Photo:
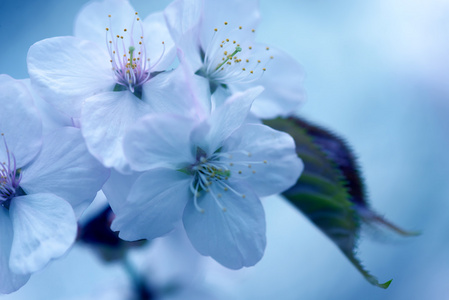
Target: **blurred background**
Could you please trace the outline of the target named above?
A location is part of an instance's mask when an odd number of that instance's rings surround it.
[[[361,1],[287,0],[279,1],[261,0],[262,21],[258,33],[258,40],[281,48],[297,59],[304,66],[307,101],[297,113],[345,137],[356,153],[363,171],[372,207],[379,213],[402,228],[422,231],[421,236],[410,238],[394,238],[371,232],[362,236],[357,254],[368,270],[383,282],[393,278],[391,286],[384,291],[370,285],[332,243],[302,215],[280,198],[272,197],[264,201],[267,216],[268,244],[265,257],[255,267],[239,271],[225,270],[209,259],[202,259],[203,286],[209,291],[233,299],[449,299],[449,183],[449,138],[449,0],[393,0]],[[0,0],[0,71],[18,79],[27,78],[26,59],[27,50],[33,43],[45,38],[72,34],[72,26],[77,12],[88,1],[82,0],[60,1],[14,1]],[[107,290],[110,283],[127,281],[119,264],[103,265],[89,248],[77,245],[63,258],[53,262],[44,270],[33,275],[27,285],[17,292],[0,298],[5,299],[88,299],[87,295],[94,293],[101,295],[101,288]],[[170,1],[133,0],[132,4],[141,15],[163,9]],[[168,259],[164,268],[176,269],[178,262]]]

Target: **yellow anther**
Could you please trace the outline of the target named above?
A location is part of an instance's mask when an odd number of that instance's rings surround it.
[[[108,16],[109,17],[111,17],[110,13]]]
[[[224,51],[224,55],[227,55],[228,52],[226,51]]]
[[[106,27],[106,31],[109,31],[109,28]]]
[[[112,43],[112,41],[109,41],[109,43]]]
[[[242,174],[242,170],[241,172],[239,169],[238,174]]]
[[[267,164],[267,160],[264,160],[263,163],[266,164]]]
[[[225,186],[224,191],[228,191],[228,187],[226,187]]]
[[[162,44],[165,44],[164,40],[163,42],[162,40]]]
[[[220,47],[223,47],[222,43],[221,45],[220,43]]]
[[[128,30],[125,28],[124,31],[125,32]]]
[[[273,59],[275,57],[271,56],[270,55],[270,59]]]
[[[243,68],[242,67],[242,71],[245,71],[247,69]]]
[[[226,39],[226,42],[229,42],[229,39]]]
[[[240,31],[242,28],[242,26],[239,26]]]
[[[219,30],[216,28],[213,30],[216,32]]]
[[[234,39],[233,44],[236,44],[236,41]]]
[[[266,71],[266,68],[261,69],[264,71]]]
[[[248,50],[252,50],[252,47],[251,46],[247,47],[250,49]]]
[[[224,25],[228,25],[228,22],[224,22]]]
[[[269,47],[266,47],[266,50],[269,50]]]
[[[255,29],[252,29],[252,32],[255,32]]]
[[[135,12],[135,15],[138,15],[138,12]]]
[[[249,72],[252,74],[255,72],[251,71]]]
[[[139,18],[135,19],[138,21],[141,19]]]
[[[261,60],[258,60],[258,63],[261,63]]]

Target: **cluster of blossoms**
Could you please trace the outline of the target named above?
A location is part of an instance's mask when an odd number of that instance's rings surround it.
[[[40,41],[31,47],[28,54],[29,80],[19,81],[4,75],[0,76],[0,162],[0,293],[9,293],[21,287],[32,273],[42,268],[51,260],[64,254],[75,241],[77,233],[77,219],[102,189],[115,215],[111,227],[124,240],[152,239],[166,235],[181,223],[194,249],[203,255],[210,256],[225,267],[236,269],[254,265],[262,258],[266,244],[264,212],[260,197],[280,193],[295,184],[302,171],[303,166],[295,151],[294,141],[288,134],[274,130],[262,124],[261,120],[290,114],[301,104],[303,97],[301,68],[294,60],[279,50],[255,42],[255,32],[259,20],[258,1],[176,0],[163,11],[142,19],[126,0],[104,0],[86,5],[76,19],[74,36],[56,37]]]

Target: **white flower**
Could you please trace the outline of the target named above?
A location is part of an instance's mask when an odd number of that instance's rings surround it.
[[[0,293],[10,293],[24,285],[32,273],[41,269],[51,260],[64,254],[74,242],[77,231],[76,219],[92,200],[107,178],[108,172],[88,153],[79,129],[70,127],[62,128],[42,137],[42,125],[36,109],[33,105],[31,96],[27,91],[25,85],[5,75],[0,75],[0,128],[1,135],[0,158]]]
[[[175,57],[175,50],[162,13],[154,13],[142,21],[127,0],[105,0],[88,4],[79,14],[75,24],[75,37],[55,37],[38,42],[31,47],[28,54],[28,67],[32,85],[41,96],[64,113],[75,119],[80,118],[82,132],[90,152],[107,167],[114,167],[122,171],[129,170],[122,151],[122,139],[127,127],[140,117],[149,112],[183,113],[189,111],[191,105],[184,100],[186,92],[183,86],[185,75],[182,69],[164,72],[172,63]]]
[[[301,66],[292,58],[283,52],[275,48],[255,42],[256,29],[260,19],[258,0],[241,1],[237,0],[226,1],[214,0],[203,1],[199,0],[176,0],[164,11],[170,31],[175,42],[185,55],[184,63],[188,65],[192,72],[203,78],[195,78],[202,87],[209,87],[219,105],[229,95],[238,91],[243,91],[251,87],[259,85],[263,86],[265,90],[254,103],[252,110],[258,117],[267,118],[291,114],[304,100],[304,92],[302,84],[303,74]]]
[[[111,202],[111,206],[117,216],[110,228],[120,232],[120,237],[126,240],[152,239],[165,234],[172,230],[177,222],[182,219],[185,229],[190,240],[199,253],[209,256],[228,268],[237,269],[257,263],[263,255],[265,247],[265,221],[264,212],[259,197],[266,196],[284,191],[296,182],[303,168],[302,161],[296,156],[294,140],[288,135],[260,124],[244,124],[254,98],[263,90],[259,87],[235,95],[214,111],[210,117],[200,121],[174,115],[149,115],[139,121],[129,130],[124,140],[124,150],[132,168],[137,171],[144,171],[133,185],[125,202],[117,203]]]

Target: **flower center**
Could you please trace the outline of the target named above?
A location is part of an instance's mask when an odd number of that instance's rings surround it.
[[[106,40],[112,66],[112,70],[117,80],[117,84],[113,91],[119,91],[128,89],[141,99],[141,86],[151,78],[151,74],[152,68],[163,58],[165,51],[165,43],[162,41],[163,50],[161,56],[154,64],[150,63],[150,57],[147,56],[147,50],[145,46],[143,27],[137,13],[130,30],[124,28],[122,34],[114,34],[111,22],[109,27],[106,28]],[[138,32],[135,32],[135,25],[137,21],[138,25]],[[111,18],[111,14],[107,17]]]
[[[268,46],[262,51],[253,47],[253,39],[252,35],[256,32],[254,29],[249,30],[241,26],[233,27],[225,22],[223,27],[219,29],[215,27],[213,36],[206,50],[204,50],[203,67],[198,73],[208,78],[217,84],[221,84],[249,82],[259,79],[267,69],[266,67],[269,61],[274,58],[270,53]]]
[[[19,186],[21,179],[21,173],[20,169],[17,169],[15,156],[10,152],[8,147],[3,133],[0,134],[3,138],[7,156],[7,162],[0,162],[0,205],[6,208],[9,208],[10,200],[16,196],[23,195],[24,193],[22,189]]]

